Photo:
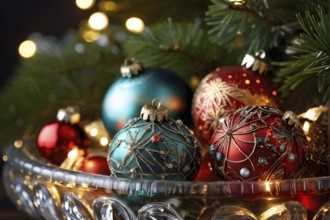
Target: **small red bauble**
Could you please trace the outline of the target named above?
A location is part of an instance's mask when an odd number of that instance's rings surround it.
[[[58,113],[58,120],[54,122],[49,123],[42,127],[37,136],[37,145],[39,152],[41,156],[53,163],[59,165],[66,159],[67,155],[72,149],[75,145],[76,146],[81,149],[85,149],[88,147],[89,143],[87,136],[82,127],[80,127],[76,122],[69,119],[73,119],[67,115],[66,110],[61,109]],[[76,113],[71,115],[76,121]]]
[[[276,101],[277,91],[275,85],[264,76],[259,75],[257,72],[251,70],[244,66],[232,66],[228,67],[218,68],[206,76],[201,82],[194,95],[192,105],[192,116],[196,133],[202,140],[209,142],[214,131],[217,128],[219,119],[231,113],[239,108],[246,106],[272,106],[277,107]]]
[[[96,155],[94,156],[87,156],[76,169],[80,171],[90,173],[104,175],[110,175],[109,164],[108,166],[107,158],[103,156]]]
[[[287,113],[284,114],[276,108],[256,106],[250,106],[239,109],[221,121],[211,140],[212,144],[209,150],[211,158],[212,166],[218,176],[222,177],[227,180],[256,181],[265,181],[277,179],[287,179],[299,177],[306,162],[308,145],[306,138],[301,128],[294,121],[293,115],[287,119]]]

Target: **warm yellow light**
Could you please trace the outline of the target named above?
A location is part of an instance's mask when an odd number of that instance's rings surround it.
[[[17,206],[20,207],[22,206],[22,204],[21,200],[18,199],[16,202]]]
[[[270,192],[271,191],[270,186],[271,185],[267,182],[266,181],[265,186],[266,191]]]
[[[98,40],[98,39],[100,35],[99,33],[93,30],[88,30],[84,31],[82,35],[85,41],[88,42],[93,42],[97,40]]]
[[[112,1],[101,1],[99,4],[100,8],[108,11],[115,11],[118,7],[117,3],[116,3]]]
[[[200,82],[200,79],[196,76],[192,76],[190,80],[190,83],[193,88],[197,88]]]
[[[88,188],[88,184],[86,183],[81,183],[81,186],[84,188]]]
[[[318,106],[320,107],[311,108],[306,112],[299,115],[298,114],[298,118],[303,118],[308,119],[312,121],[314,121],[318,120],[318,119],[322,112],[327,111],[328,109],[328,108],[322,105]]]
[[[108,138],[107,137],[103,137],[100,139],[100,143],[102,146],[106,146],[109,142]]]
[[[303,125],[303,130],[305,133],[306,134],[307,134],[310,128],[310,123],[306,121],[305,121]]]
[[[144,23],[141,19],[136,17],[131,17],[133,18],[129,18],[126,22],[126,28],[130,31],[134,33],[139,33],[143,31],[144,29]]]
[[[75,147],[76,148],[74,148],[68,153],[67,157],[71,160],[75,160],[78,156],[79,153],[79,149]]]
[[[95,1],[93,0],[76,0],[76,4],[78,8],[79,6],[79,8],[84,10],[89,9],[94,5]]]
[[[88,22],[90,27],[95,30],[101,30],[105,29],[108,25],[109,22],[108,19],[107,15],[101,12],[97,12],[93,14],[90,17]]]
[[[35,55],[36,51],[37,51],[37,47],[35,43],[34,42],[30,40],[25,40],[27,41],[23,41],[20,45],[18,50],[20,55],[21,56],[25,58],[29,58]]]
[[[90,131],[90,135],[93,137],[97,136],[98,132],[98,129],[94,128],[93,127]]]
[[[3,155],[2,159],[5,163],[8,159],[8,156],[7,155]]]
[[[238,6],[244,5],[245,3],[245,1],[243,0],[228,0],[231,2],[235,5]]]
[[[23,144],[22,140],[16,140],[14,143],[15,148],[20,148],[24,145]]]
[[[316,116],[316,111],[313,109],[309,109],[306,113],[305,117],[310,120],[315,121],[317,120],[315,120]]]

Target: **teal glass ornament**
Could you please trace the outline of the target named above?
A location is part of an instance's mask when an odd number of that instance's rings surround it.
[[[151,103],[154,97],[161,99],[168,109],[170,117],[174,119],[180,119],[191,128],[191,105],[193,93],[188,84],[176,74],[167,70],[161,69],[155,69],[143,68],[141,63],[132,59],[129,60],[126,60],[124,65],[121,69],[122,76],[110,86],[103,99],[102,108],[102,116],[103,122],[108,133],[112,137],[127,123],[129,119],[133,118],[139,115],[141,109],[145,103]]]
[[[174,120],[167,117],[167,109],[158,102],[158,106],[155,99],[152,105],[146,105],[142,108],[141,117],[132,119],[114,136],[109,146],[108,161],[112,176],[135,179],[164,180],[177,180],[186,181],[193,180],[199,171],[201,160],[201,151],[197,140],[190,129],[180,120]]]

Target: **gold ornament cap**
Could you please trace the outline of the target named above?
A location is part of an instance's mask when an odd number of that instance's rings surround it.
[[[123,65],[121,66],[120,71],[123,77],[130,78],[138,75],[142,72],[144,68],[142,62],[133,58],[130,58],[125,60]]]
[[[256,72],[261,75],[266,73],[268,69],[268,64],[266,61],[266,55],[265,51],[261,50],[258,51],[254,54],[256,55],[247,54],[245,55],[241,64],[241,66],[243,66],[253,71],[254,72]]]
[[[68,107],[60,109],[59,110],[57,114],[57,120],[61,122],[67,122],[65,123],[75,124],[79,122],[80,120],[80,114],[76,108],[69,106]]]
[[[291,127],[299,128],[301,126],[297,115],[291,111],[288,111],[284,112],[282,119],[287,122],[287,124]]]
[[[141,108],[141,112],[140,116],[141,116],[143,120],[148,121],[148,120],[152,122],[162,122],[167,120],[168,116],[168,111],[166,107],[162,105],[159,99],[155,99],[152,101],[152,105],[144,105],[142,109]]]

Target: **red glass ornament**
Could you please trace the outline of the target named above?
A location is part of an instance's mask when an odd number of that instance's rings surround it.
[[[206,154],[201,166],[201,167],[197,175],[194,180],[194,181],[199,182],[208,182],[217,181],[218,179],[214,172],[213,171],[210,159],[210,155],[208,154]]]
[[[77,124],[73,124],[62,122],[57,121],[45,125],[39,132],[37,136],[37,146],[40,153],[44,158],[57,165],[59,165],[66,159],[67,155],[72,149],[75,145],[76,146],[81,149],[87,149],[89,142],[87,136],[82,128]]]
[[[107,158],[103,156],[99,156],[95,155],[97,156],[87,156],[83,161],[79,167],[77,167],[77,170],[84,172],[96,174],[105,175],[110,175],[109,164],[108,166]]]
[[[283,113],[277,109],[270,107],[257,107],[250,106],[239,109],[224,119],[219,125],[214,134],[211,141],[210,152],[212,166],[218,176],[224,177],[227,180],[256,181],[260,180],[265,181],[271,180],[296,178],[300,176],[303,168],[306,164],[308,144],[306,138],[302,130],[299,126],[289,125],[287,121],[282,119]]]
[[[232,66],[228,67],[218,68],[206,76],[202,81],[194,94],[192,106],[192,116],[196,133],[197,136],[207,142],[210,142],[211,137],[218,125],[218,120],[223,117],[244,106],[270,106],[277,107],[277,99],[276,101],[277,92],[275,84],[270,81],[266,77],[254,72],[243,66]]]

